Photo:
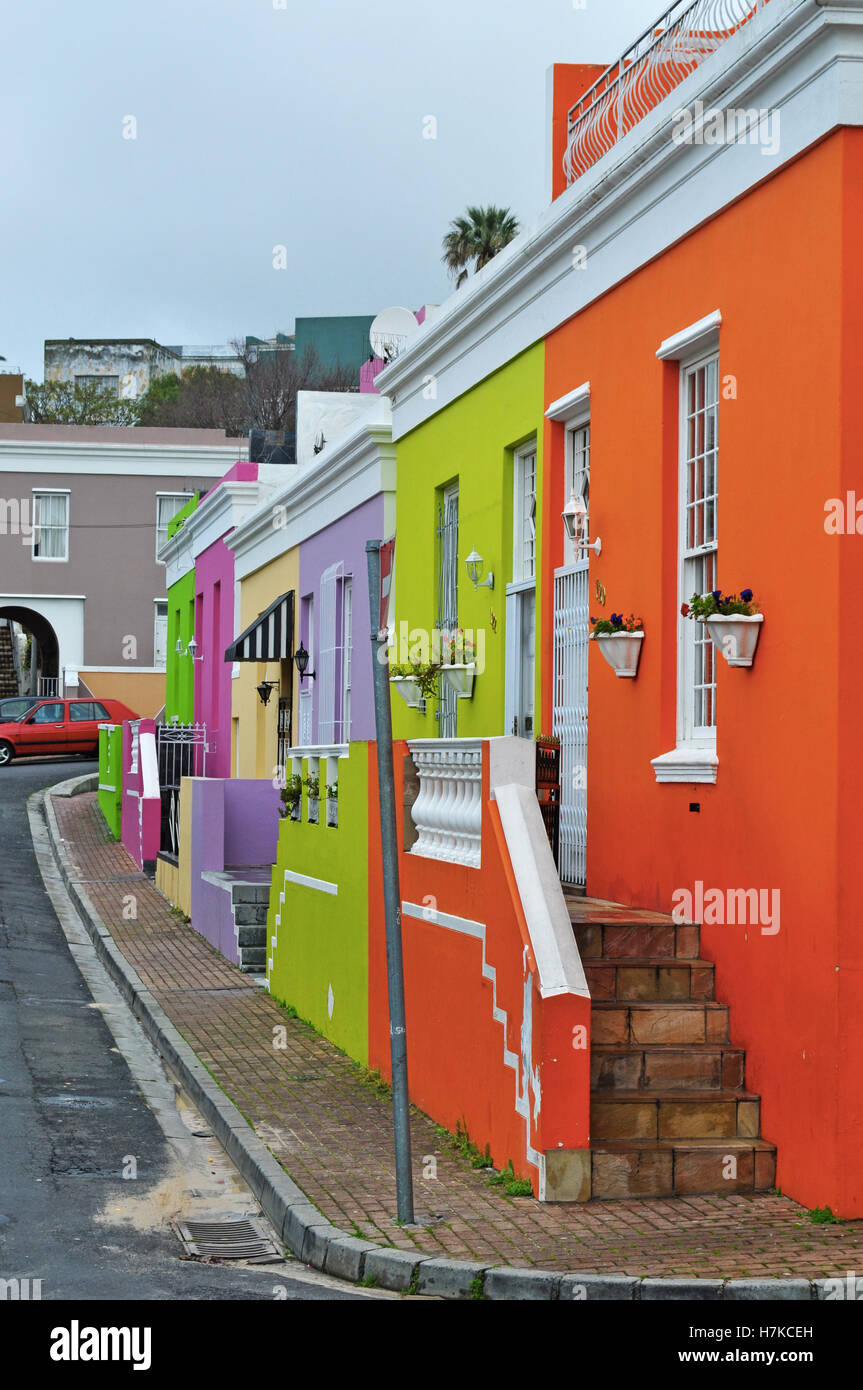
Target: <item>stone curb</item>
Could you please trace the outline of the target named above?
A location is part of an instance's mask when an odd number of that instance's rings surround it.
[[[92,773],[33,794],[27,801],[32,831],[41,811],[46,823],[52,853],[69,896],[101,960],[154,1045],[181,1081],[287,1246],[303,1261],[326,1274],[391,1290],[456,1300],[583,1301],[595,1300],[636,1301],[812,1300],[825,1297],[824,1280],[638,1278],[627,1276],[566,1273],[496,1266],[380,1246],[352,1236],[334,1226],[293,1182],[187,1044],[112,939],[83,885],[74,878],[51,802],[52,795],[70,796],[97,788],[98,776]]]

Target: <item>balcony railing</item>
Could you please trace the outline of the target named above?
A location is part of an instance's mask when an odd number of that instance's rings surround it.
[[[569,185],[602,157],[642,119],[747,22],[767,4],[769,0],[676,0],[600,78],[569,111],[567,146],[564,157],[564,171]]]
[[[411,741],[408,745],[419,777],[420,790],[410,812],[419,835],[410,852],[416,855],[476,867],[481,864],[482,800],[482,740],[470,739]]]

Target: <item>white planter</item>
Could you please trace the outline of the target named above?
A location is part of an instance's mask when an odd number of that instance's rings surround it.
[[[638,668],[644,631],[602,634],[592,639],[598,646],[605,659],[620,678],[635,678]]]
[[[396,676],[389,678],[391,684],[410,708],[420,708],[423,700],[418,681],[412,677]]]
[[[308,823],[318,824],[319,798],[309,795],[308,800]]]
[[[706,619],[706,626],[714,645],[731,667],[752,667],[764,614],[749,615],[734,615],[714,615]]]
[[[327,826],[335,829],[338,825],[338,798],[327,798],[326,804],[327,812]]]
[[[476,672],[476,663],[454,663],[441,665],[441,674],[448,682],[459,698],[471,698]]]

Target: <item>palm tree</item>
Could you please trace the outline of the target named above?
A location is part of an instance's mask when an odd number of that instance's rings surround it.
[[[444,253],[442,260],[451,274],[455,275],[457,289],[468,278],[470,263],[477,272],[518,235],[519,224],[509,209],[493,207],[482,208],[473,206],[466,209],[466,215],[455,218],[442,242]]]

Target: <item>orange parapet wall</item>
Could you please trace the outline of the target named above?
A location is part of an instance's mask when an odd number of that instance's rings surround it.
[[[554,64],[549,70],[548,76],[552,129],[550,133],[552,153],[552,201],[566,190],[567,183],[564,171],[564,159],[567,143],[567,129],[568,113],[577,100],[606,72],[606,64]]]
[[[474,867],[404,851],[405,828],[412,837],[410,812],[406,808],[399,835],[409,1081],[412,1102],[452,1131],[461,1125],[482,1152],[487,1146],[496,1168],[512,1163],[515,1174],[530,1181],[536,1195],[549,1200],[579,1200],[589,1196],[589,1084],[590,1000],[581,970],[573,941],[567,942],[569,974],[553,973],[559,958],[549,926],[531,903],[528,921],[518,878],[531,868],[532,855],[524,857],[517,873],[498,803],[490,799],[490,740],[482,743],[480,866]],[[390,1057],[376,764],[370,757],[369,798],[370,847],[369,1063],[390,1077]],[[395,745],[397,806],[403,806],[408,745]],[[509,816],[519,812],[517,789],[510,789]],[[541,822],[532,787],[525,803],[530,816],[530,798]]]

